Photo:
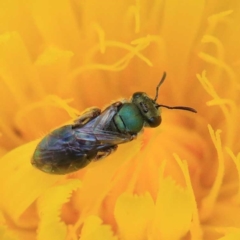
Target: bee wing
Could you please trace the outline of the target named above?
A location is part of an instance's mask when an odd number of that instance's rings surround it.
[[[103,130],[99,129],[96,129],[94,132],[95,137],[102,143],[110,144],[111,143],[113,145],[119,144],[131,141],[132,140],[132,136],[128,134],[123,134],[110,131]]]
[[[100,116],[95,119],[96,120],[93,125],[93,129],[95,130],[96,129],[103,129],[107,126],[108,126],[114,116],[118,111],[118,109],[116,105],[117,104],[113,104],[111,105],[102,112]]]
[[[38,168],[46,172],[59,174],[63,174],[74,171],[87,165],[90,161],[96,157],[99,151],[106,151],[109,147],[132,140],[132,135],[106,130],[106,129],[111,123],[113,117],[118,111],[116,105],[112,105],[106,109],[97,117],[80,127],[73,127],[73,125],[67,125],[57,129],[45,137],[38,145],[33,155],[32,164]]]
[[[110,131],[102,129],[98,126],[93,129],[86,126],[83,127],[78,129],[75,129],[75,136],[77,141],[81,140],[92,141],[95,139],[95,141],[94,143],[97,148],[102,145],[114,145],[130,141],[131,139],[132,141],[132,136],[128,134],[120,133],[112,131]]]
[[[83,140],[87,141],[91,141],[95,140],[94,144],[98,149],[105,146],[106,145],[114,145],[126,142],[132,140],[132,136],[130,134],[120,133],[116,131],[113,131],[107,130],[108,126],[110,125],[112,120],[114,116],[118,111],[116,104],[112,104],[103,111],[100,115],[93,119],[89,122],[82,126],[74,129],[75,133],[76,140],[79,141]]]

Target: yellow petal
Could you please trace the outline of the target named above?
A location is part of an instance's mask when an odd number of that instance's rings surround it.
[[[35,82],[37,82],[37,77],[35,69],[32,64],[28,50],[24,44],[23,40],[19,34],[15,32],[9,32],[11,33],[2,34],[0,37],[0,66],[1,64],[0,72],[2,79],[8,88],[10,92],[15,98],[11,100],[16,102],[20,107],[28,103],[30,99],[35,99],[41,89],[40,85],[39,83],[37,91],[33,90],[35,87]],[[5,109],[10,109],[7,105]]]
[[[77,52],[79,48],[79,44],[81,41],[78,26],[73,14],[73,10],[70,2],[66,0],[56,1],[39,0],[31,1],[31,8],[33,17],[38,28],[41,33],[43,38],[50,44],[63,47],[63,48]]]
[[[201,0],[195,1],[187,0],[183,2],[179,1],[171,0],[166,2],[164,12],[163,26],[162,33],[165,40],[168,54],[167,58],[171,60],[171,67],[170,72],[174,73],[178,73],[178,78],[181,78],[181,74],[186,67],[189,55],[190,48],[189,48],[199,29],[205,4],[205,0]],[[179,61],[179,53],[181,57],[181,61]],[[181,36],[181,38],[176,38],[176,36]],[[180,88],[179,87],[176,83],[176,88]],[[181,21],[177,20],[181,18]],[[181,47],[179,50],[179,45]]]
[[[14,235],[5,225],[5,220],[3,215],[1,211],[0,214],[0,239],[3,240],[17,240],[17,237],[15,236]]]
[[[156,204],[156,210],[155,221],[154,225],[155,231],[154,239],[178,240],[184,236],[190,229],[192,218],[193,211],[192,206],[192,202],[191,197],[188,191],[176,185],[176,183],[172,179],[168,178],[162,180],[159,191]]]
[[[60,87],[58,86],[64,81],[65,86],[67,84],[66,80],[67,74],[70,68],[70,64],[73,54],[74,56],[73,52],[69,51],[65,51],[61,49],[59,49],[55,47],[49,47],[39,56],[35,63],[39,76],[43,85],[45,89],[46,93],[52,93],[53,91],[52,89],[55,84],[55,88],[56,88]],[[60,90],[64,91],[64,88]],[[58,91],[58,89],[55,89],[55,91]]]
[[[3,240],[18,240],[18,238],[11,233],[11,231],[4,226],[1,226],[0,224],[0,239]]]
[[[38,210],[40,219],[37,238],[39,240],[53,239],[56,240],[65,240],[67,233],[67,227],[65,223],[61,222],[60,217],[60,212],[63,205],[65,203],[69,200],[72,192],[73,191],[80,187],[80,182],[77,178],[73,180],[68,180],[65,184],[56,186],[48,189],[38,200]]]
[[[224,232],[225,232],[225,236],[218,239],[219,240],[236,240],[240,239],[240,229],[238,228],[226,228]],[[219,232],[223,232],[221,230],[221,228]],[[218,230],[217,228],[216,230]]]
[[[121,237],[121,239],[128,240],[142,240],[146,239],[148,227],[154,215],[154,203],[152,198],[150,194],[146,193],[141,196],[124,193],[117,200],[114,213],[115,217],[118,227],[119,234]]]
[[[110,226],[108,225],[104,225],[103,226],[102,221],[99,217],[95,216],[90,216],[84,221],[84,225],[82,229],[81,236],[81,240],[101,240],[99,239],[106,240],[117,240],[118,238],[114,236]]]
[[[75,205],[77,209],[87,208],[91,207],[95,212],[100,205],[102,200],[107,196],[112,187],[116,184],[113,180],[117,172],[119,171],[118,177],[124,176],[125,171],[123,174],[119,169],[119,168],[132,159],[132,158],[139,150],[141,146],[141,141],[132,141],[131,143],[124,145],[119,146],[116,152],[112,154],[112,155],[101,161],[95,162],[90,164],[88,169],[82,178],[82,180],[84,183],[83,187],[79,190],[77,196],[75,200]],[[123,178],[123,182],[127,180]],[[114,189],[118,191],[120,189]]]
[[[0,205],[5,211],[10,216],[16,221],[30,205],[48,188],[58,181],[66,177],[63,176],[58,176],[46,174],[34,168],[31,164],[31,158],[37,143],[40,141],[38,140],[32,142],[15,149],[4,156],[0,160],[0,166],[1,164],[0,173],[0,192],[2,193],[0,199]]]

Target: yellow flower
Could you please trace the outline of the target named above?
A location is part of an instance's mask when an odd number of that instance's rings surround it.
[[[12,0],[0,3],[1,22],[0,27],[0,97],[1,107],[0,130],[0,225],[0,239],[22,240],[121,240],[167,240],[190,239],[194,240],[231,239],[240,239],[240,188],[239,115],[240,93],[239,70],[240,60],[239,5],[237,0],[229,1],[197,1],[158,0],[114,1],[78,0],[49,1],[45,0],[23,1]],[[163,122],[159,128],[147,129],[134,141],[121,145],[114,154],[79,171],[66,175],[50,175],[33,168],[30,161],[39,139],[60,126],[73,121],[85,108],[97,106],[102,109],[121,97],[128,98],[135,92],[144,91],[152,97],[164,70],[168,76],[159,93],[158,104],[190,106],[197,109],[197,114],[182,111],[162,109]]]

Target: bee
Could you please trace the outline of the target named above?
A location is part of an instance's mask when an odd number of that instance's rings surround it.
[[[70,125],[63,126],[53,131],[44,137],[37,146],[35,150],[31,161],[32,165],[44,172],[52,174],[67,174],[78,170],[85,167],[92,161],[97,161],[106,157],[113,153],[117,149],[118,145],[129,142],[136,138],[144,127],[156,128],[161,124],[161,117],[160,108],[177,109],[184,110],[196,113],[195,109],[183,106],[177,106],[171,107],[157,103],[159,88],[166,78],[166,74],[164,71],[162,78],[156,88],[156,95],[154,99],[150,98],[145,92],[135,92],[132,96],[131,100],[124,100],[115,102],[102,111],[98,108],[92,108],[87,110]]]

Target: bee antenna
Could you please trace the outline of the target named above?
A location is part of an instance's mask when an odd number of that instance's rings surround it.
[[[156,88],[156,95],[154,99],[154,103],[155,102],[157,101],[159,88],[161,86],[164,81],[166,77],[166,72],[163,72],[163,74],[162,78]]]
[[[160,107],[164,107],[170,109],[175,109],[184,110],[196,113],[198,112],[194,109],[190,107],[180,106],[174,106],[174,107],[163,105],[158,105],[155,107],[159,108]]]

